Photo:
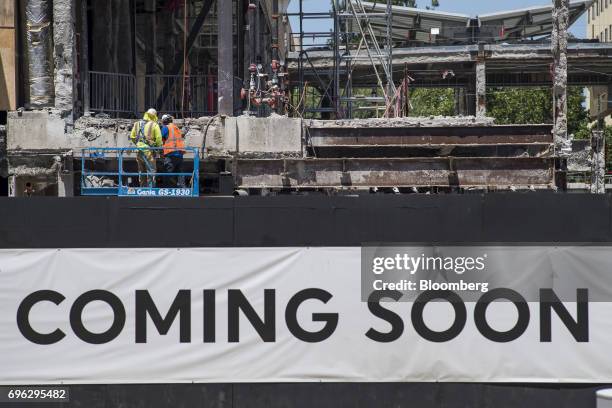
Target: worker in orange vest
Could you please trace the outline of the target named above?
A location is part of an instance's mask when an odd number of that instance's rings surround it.
[[[185,144],[183,136],[180,129],[174,124],[172,116],[166,114],[162,116],[162,128],[161,130],[163,142],[163,165],[166,173],[182,173],[183,161],[183,157],[185,150]],[[167,176],[165,186],[185,188],[185,176]]]

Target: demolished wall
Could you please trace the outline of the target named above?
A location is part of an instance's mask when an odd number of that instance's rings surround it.
[[[73,129],[68,129],[59,111],[51,109],[42,111],[22,112],[10,112],[8,128],[8,149],[11,155],[36,151],[54,151],[63,152],[74,151],[75,156],[79,154],[78,149],[92,147],[108,148],[117,147],[131,147],[129,135],[135,121],[130,119],[116,119],[92,117],[82,117],[75,121]],[[176,120],[175,122],[184,132],[187,146],[198,147],[205,146],[204,139],[206,134],[212,141],[217,131],[217,125],[207,117],[196,119]]]

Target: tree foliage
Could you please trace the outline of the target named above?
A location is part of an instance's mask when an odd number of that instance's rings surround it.
[[[450,116],[454,115],[454,90],[447,88],[416,88],[410,92],[410,99],[411,105],[410,116]]]
[[[487,93],[487,107],[488,115],[495,118],[497,124],[525,124],[552,123],[553,108],[552,97],[550,88],[496,88]],[[583,107],[585,100],[582,88],[578,87],[569,87],[568,92],[568,132],[578,138],[589,138],[589,113]]]

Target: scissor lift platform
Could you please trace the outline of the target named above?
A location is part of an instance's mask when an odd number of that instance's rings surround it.
[[[136,147],[126,148],[88,148],[82,149],[81,188],[81,195],[86,196],[155,197],[199,197],[199,148],[185,147],[185,156],[193,156],[193,171],[186,173],[163,173],[157,172],[153,173],[125,172],[124,167],[124,162],[131,157],[135,158],[138,152],[144,149]],[[153,186],[142,186],[130,184],[130,179],[137,179],[141,176],[153,176],[158,183],[171,177],[185,178],[185,187],[156,187],[154,181]],[[95,171],[95,163],[102,160],[117,160],[117,171]],[[163,148],[149,148],[146,150],[161,151]],[[93,170],[89,168],[88,163],[93,163]]]

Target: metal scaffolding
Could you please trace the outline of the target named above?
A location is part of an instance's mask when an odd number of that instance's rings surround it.
[[[294,50],[298,52],[298,80],[294,87],[299,93],[294,97],[295,107],[301,115],[307,117],[334,118],[352,118],[356,110],[384,110],[384,116],[393,114],[390,108],[397,96],[397,89],[393,80],[392,57],[393,52],[392,33],[392,21],[393,17],[391,0],[386,0],[386,12],[373,11],[363,6],[362,0],[333,0],[331,10],[327,12],[309,12],[304,10],[304,0],[299,0],[299,13],[288,14],[299,18],[299,32],[294,37]],[[354,92],[353,79],[353,69],[356,61],[366,61],[371,64],[373,75],[371,95],[358,94]],[[330,49],[334,52],[330,64],[323,68],[314,66],[309,54],[324,49]],[[333,28],[329,31],[307,31],[306,23],[313,20],[327,20]],[[378,32],[371,25],[372,20],[384,21],[386,29],[382,38]],[[315,78],[314,83],[308,83],[305,78]]]

